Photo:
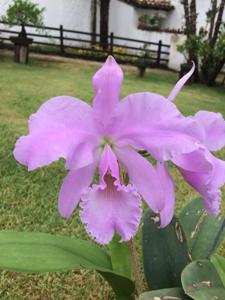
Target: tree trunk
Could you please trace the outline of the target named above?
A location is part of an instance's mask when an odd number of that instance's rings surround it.
[[[195,35],[196,35],[197,28],[196,23],[197,25],[197,19],[196,4],[196,0],[191,0],[190,6],[188,0],[183,0],[183,4],[185,17],[185,30],[188,39]],[[194,80],[196,83],[199,79],[198,68],[198,53],[196,53],[196,48],[194,44],[193,46],[188,52],[188,59],[189,59],[188,63],[194,60],[196,67],[194,75]]]
[[[190,12],[189,16],[189,20],[190,24],[189,25],[191,29],[191,34],[196,34],[197,29],[196,27],[197,19],[196,4],[196,0],[192,0],[190,4],[190,7],[189,12]]]
[[[208,36],[208,40],[211,41],[213,33],[215,23],[215,19],[217,12],[217,0],[211,0],[211,9],[210,24],[209,32]]]
[[[23,23],[21,26],[21,31],[18,36],[22,38],[26,38],[27,36],[25,26]]]
[[[225,4],[225,0],[221,0],[218,11],[217,20],[216,17],[217,11],[217,7],[215,7],[217,1],[215,0],[213,1],[212,2],[212,10],[215,9],[212,13],[210,27],[209,37],[208,41],[210,48],[210,50],[208,54],[204,58],[203,57],[201,71],[202,69],[202,76],[205,83],[210,86],[215,84],[215,81],[218,75],[223,67],[225,62],[225,58],[221,57],[220,59],[215,57],[213,52],[216,46],[218,39],[220,31],[220,27],[223,21],[222,21]]]
[[[197,29],[197,19],[196,4],[196,0],[191,0],[189,11],[189,17],[190,35],[196,35]],[[199,78],[198,65],[198,53],[197,53],[195,45],[194,44],[192,49],[190,49],[189,54],[190,61],[194,61],[196,66],[196,67],[193,77],[194,75],[194,81],[197,82],[198,82]]]
[[[185,25],[186,29],[185,29],[187,36],[189,36],[189,32],[190,28],[189,23],[190,25],[189,18],[189,7],[188,0],[183,0],[182,5],[183,3],[185,18]]]
[[[109,10],[110,0],[100,0],[100,44],[104,50],[108,49],[108,32],[109,14]]]
[[[218,36],[220,27],[222,23],[223,19],[223,15],[225,4],[225,0],[221,0],[221,1],[218,14],[214,32],[212,39],[210,43],[210,46],[213,48],[215,46]]]
[[[91,7],[91,23],[92,39],[92,46],[95,46],[96,44],[96,28],[97,12],[97,0],[92,0]]]

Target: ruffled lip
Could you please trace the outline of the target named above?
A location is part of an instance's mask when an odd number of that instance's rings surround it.
[[[137,232],[141,217],[142,212],[141,203],[141,198],[132,184],[128,184],[127,186],[121,185],[117,179],[108,174],[107,173],[105,183],[104,183],[90,187],[82,194],[80,205],[81,210],[80,213],[80,217],[88,234],[97,242],[101,244],[106,244],[111,241],[115,232],[117,232],[121,237],[121,242],[130,240]]]

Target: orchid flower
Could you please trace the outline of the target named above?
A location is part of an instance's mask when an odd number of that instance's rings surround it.
[[[222,149],[225,145],[225,122],[221,114],[212,112],[202,111],[189,118],[197,122],[203,133],[202,138],[198,141],[200,148],[190,153],[178,155],[171,160],[178,166],[181,173],[184,178],[203,198],[205,207],[210,215],[218,215],[220,211],[221,195],[220,189],[225,183],[225,162],[214,156],[210,151],[216,151]],[[192,69],[177,84],[167,99],[173,101],[177,93],[177,91],[181,89],[184,84],[190,77],[194,71],[195,67],[193,64]]]
[[[65,168],[69,170],[68,174],[65,178],[59,193],[59,212],[65,218],[69,218],[81,200],[81,210],[80,217],[91,237],[101,244],[109,243],[112,239],[115,231],[119,233],[123,242],[129,240],[137,231],[141,216],[141,195],[152,210],[160,214],[161,227],[165,227],[171,221],[174,210],[174,186],[165,161],[170,160],[176,156],[192,152],[199,148],[197,141],[202,140],[202,132],[196,124],[195,120],[185,118],[180,114],[175,105],[159,94],[147,93],[132,94],[119,101],[119,97],[124,73],[111,55],[93,77],[93,83],[95,94],[92,107],[80,100],[69,96],[59,96],[49,100],[41,106],[35,114],[31,115],[29,122],[29,135],[20,137],[16,144],[14,152],[15,158],[22,164],[28,166],[29,171],[41,167],[61,158],[66,159]],[[146,159],[137,152],[142,150],[148,151],[158,162],[156,168]],[[122,169],[125,169],[129,177],[130,184],[126,185],[122,179]],[[99,175],[99,184],[90,186],[97,171]]]

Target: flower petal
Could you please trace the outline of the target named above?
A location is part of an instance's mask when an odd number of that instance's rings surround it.
[[[82,168],[92,163],[93,162],[97,152],[96,142],[94,140],[88,139],[90,140],[84,140],[84,142],[81,141],[81,143],[77,145],[72,153],[68,158],[65,165],[65,168],[69,170],[75,170],[79,168]]]
[[[213,172],[211,180],[211,184],[217,187],[222,187],[225,183],[225,161],[221,160],[214,156],[209,152],[208,151],[208,155],[211,156],[211,160],[213,164]]]
[[[205,155],[207,160],[211,163],[212,167],[210,171],[206,172],[197,172],[190,171],[186,169],[180,168],[180,171],[185,180],[195,189],[197,190],[200,195],[204,198],[206,208],[211,215],[216,215],[220,212],[221,193],[219,189],[224,185],[225,181],[225,162],[213,156],[209,151],[205,149]],[[191,164],[191,159],[190,162]]]
[[[109,145],[106,145],[102,153],[99,168],[100,185],[95,186],[82,196],[81,206],[82,210],[80,215],[83,222],[86,226],[87,232],[97,241],[102,244],[106,244],[110,242],[113,236],[115,231],[117,231],[121,237],[123,241],[129,240],[136,232],[140,221],[141,213],[140,205],[141,203],[140,197],[131,185],[125,186],[120,184],[120,176],[118,162],[116,157]]]
[[[104,178],[107,173],[108,171],[112,177],[116,179],[114,184],[118,185],[116,186],[120,185],[120,178],[118,162],[116,157],[109,145],[106,145],[101,156],[101,158],[99,168],[100,178],[100,182],[105,188],[106,184]]]
[[[221,192],[218,188],[216,189],[210,188],[207,192],[204,197],[204,205],[206,209],[207,210],[209,215],[213,216],[217,216],[220,212],[221,201],[222,199]]]
[[[140,198],[131,185],[126,187],[122,186],[120,189],[116,188],[113,182],[108,182],[107,187],[102,189],[101,185],[93,188],[86,194],[82,196],[81,206],[82,210],[80,213],[81,220],[86,225],[86,229],[90,236],[101,244],[108,244],[112,239],[115,231],[117,231],[121,237],[122,241],[126,241],[133,237],[137,231],[141,216],[141,207],[140,209],[141,202]],[[109,176],[107,180],[114,181],[113,177]]]
[[[119,101],[119,97],[122,83],[123,79],[123,73],[120,67],[112,56],[109,56],[103,66],[96,73],[93,78],[93,84],[96,95],[93,104],[95,114],[97,119],[99,123],[99,128],[103,130],[107,123],[109,119],[109,115],[110,115],[114,107]]]
[[[153,211],[161,214],[161,226],[166,226],[171,221],[172,217],[172,213],[174,205],[174,195],[172,179],[169,175],[166,164],[158,164],[157,170],[145,159],[140,155],[131,149],[127,148],[116,148],[116,154],[120,161],[125,167],[128,173],[130,179],[133,184],[137,190],[143,197],[146,202]]]
[[[191,152],[200,147],[199,146],[198,141],[203,138],[204,132],[203,128],[194,120],[190,118],[186,118],[181,115],[174,104],[165,100],[161,95],[146,93],[141,93],[130,95],[120,102],[114,112],[111,120],[112,122],[109,130],[109,134],[113,139],[114,143],[120,146],[129,144],[140,150],[144,149],[150,152],[155,159],[162,161],[168,160],[178,154]]]
[[[96,140],[95,129],[93,119],[92,110],[90,106],[80,100],[67,96],[60,96],[51,99],[44,103],[35,114],[30,117],[29,124],[29,134],[26,136],[22,136],[17,142],[14,151],[15,158],[22,164],[27,165],[29,170],[31,170],[48,164],[62,157],[62,158],[69,159],[73,154],[76,147],[81,143],[88,139],[95,146]]]
[[[186,74],[178,81],[173,89],[169,95],[167,99],[167,100],[172,101],[174,100],[180,91],[183,87],[186,82],[187,82],[194,72],[195,70],[195,64],[196,63],[192,62],[193,65],[190,71]]]
[[[70,171],[65,178],[62,185],[59,193],[58,206],[59,211],[62,217],[67,218],[69,218],[72,213],[75,209],[80,199],[82,194],[88,187],[91,183],[93,179],[96,168],[96,163],[94,163],[90,165],[83,168],[78,169],[74,171]]]
[[[161,203],[159,203],[159,190],[160,185],[158,181],[157,173],[154,167],[144,158],[133,150],[128,148],[116,148],[115,151],[118,158],[120,162],[124,165],[127,172],[128,172],[129,178],[132,183],[136,187],[137,191],[141,194],[152,210],[157,211],[161,208]]]
[[[207,150],[215,151],[219,150],[223,147],[225,146],[225,122],[222,115],[219,113],[210,112],[206,111],[199,111],[194,117],[194,119],[198,121],[203,127],[205,131],[205,136],[204,145],[209,149]]]
[[[190,171],[197,172],[208,172],[212,170],[212,165],[210,160],[206,157],[204,148],[201,148],[199,149],[187,154],[183,154],[175,156],[172,160],[174,164],[175,164],[183,169]]]
[[[174,185],[172,177],[170,175],[168,167],[166,163],[162,163],[158,162],[157,165],[157,171],[162,191],[163,189],[163,198],[161,198],[161,201],[163,201],[162,208],[159,212],[160,214],[161,225],[159,226],[162,228],[166,227],[171,221],[173,217],[174,213],[175,199]]]

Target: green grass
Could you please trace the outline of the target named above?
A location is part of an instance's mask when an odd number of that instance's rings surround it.
[[[17,65],[11,62],[12,58],[8,56],[0,56],[0,197],[1,201],[0,210],[0,229],[25,230],[39,231],[60,234],[77,237],[87,238],[77,212],[67,221],[60,218],[57,209],[57,195],[62,181],[66,173],[63,167],[62,159],[48,167],[36,170],[30,173],[22,166],[15,161],[12,155],[13,148],[18,137],[27,132],[27,120],[30,114],[36,111],[39,106],[49,98],[58,95],[69,95],[77,97],[91,103],[93,96],[93,92],[90,80],[100,64],[74,60],[61,63],[37,60],[33,58],[29,65]],[[3,271],[0,275],[0,299],[114,299],[111,290],[104,282],[101,277],[94,272],[81,271],[52,274],[27,275]],[[176,100],[176,104],[184,114],[193,114],[200,109],[205,110],[220,111],[225,117],[225,92],[223,88],[210,88],[200,85],[185,87]],[[136,69],[129,67],[125,67],[125,79],[122,91],[122,96],[135,92],[148,91],[168,95],[177,79],[177,75],[168,71],[149,70],[146,77],[142,79],[138,79]],[[172,167],[172,171],[176,179],[177,210],[196,195],[195,191],[185,184],[176,170]],[[219,156],[225,158],[225,151],[220,151]]]

